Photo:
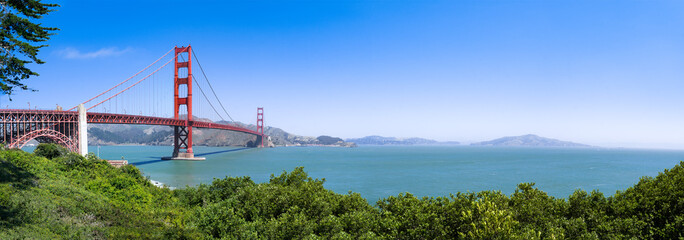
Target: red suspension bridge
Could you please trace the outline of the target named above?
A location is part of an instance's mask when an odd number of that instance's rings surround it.
[[[113,87],[78,105],[63,112],[59,106],[56,110],[0,109],[0,133],[6,146],[12,148],[20,148],[33,139],[39,142],[53,142],[65,146],[70,150],[84,155],[88,153],[87,136],[87,124],[132,124],[172,126],[174,135],[172,156],[163,159],[183,159],[196,160],[193,151],[193,128],[220,129],[254,135],[253,147],[263,147],[268,138],[264,133],[263,122],[263,108],[257,108],[256,131],[237,124],[227,112],[200,65],[201,75],[206,81],[203,89],[192,71],[192,59],[197,57],[190,46],[185,47],[176,47],[136,74]],[[194,107],[202,114],[217,116],[224,121],[215,123],[201,119],[193,119],[193,82],[204,97]],[[172,72],[165,72],[166,67],[173,61]],[[207,97],[205,89],[213,92],[214,99]],[[169,100],[170,92],[173,88],[173,104]],[[167,114],[169,109],[173,109],[172,115]],[[226,121],[224,116],[228,117],[231,121]],[[217,110],[219,105],[223,112]],[[173,51],[174,55],[168,55]]]

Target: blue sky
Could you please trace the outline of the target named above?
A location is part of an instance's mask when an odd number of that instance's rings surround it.
[[[39,92],[18,92],[10,102],[3,96],[0,105],[24,108],[29,103],[40,108],[52,108],[56,105],[73,106],[129,77],[176,45],[192,45],[215,88],[235,120],[253,123],[257,106],[265,107],[265,123],[296,134],[315,136],[324,134],[346,138],[373,135],[427,138],[468,142],[529,133],[607,147],[648,147],[684,149],[684,109],[684,1],[491,1],[58,1],[61,7],[43,20],[44,25],[62,28],[39,54],[48,63],[33,67],[42,75],[25,82]]]

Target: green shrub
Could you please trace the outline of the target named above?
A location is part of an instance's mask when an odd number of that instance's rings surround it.
[[[36,148],[33,153],[38,156],[44,157],[50,159],[63,156],[69,153],[68,149],[65,148],[57,144],[53,143],[40,143]]]

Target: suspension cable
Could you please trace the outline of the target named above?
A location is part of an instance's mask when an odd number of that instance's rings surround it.
[[[125,89],[106,99],[97,104],[94,105],[87,109],[88,110],[89,110],[113,98],[135,86],[141,82],[154,74],[166,66],[173,60],[177,58],[180,53],[179,53],[173,58],[172,58],[163,65],[137,82],[133,84]]]
[[[167,52],[161,57],[155,61],[154,62],[138,72],[134,75],[125,80],[111,88],[88,100],[82,103],[82,104],[86,105],[85,104],[103,95],[108,92],[125,83],[131,79],[135,77],[146,70],[150,67],[157,63],[158,61],[162,59],[172,51],[174,50],[173,48]],[[71,107],[73,108],[66,110],[69,111],[70,111],[76,108],[77,108],[77,106]]]
[[[203,95],[205,99],[210,106],[219,117],[221,120],[225,121],[225,119],[221,116],[208,98],[207,96],[201,87],[199,83],[196,79],[194,75],[195,74],[191,74],[193,80],[196,84],[200,91]],[[181,60],[185,62],[186,61],[182,55],[180,55]]]
[[[226,110],[222,103],[217,96],[217,95],[214,90],[205,73],[196,55],[194,50],[193,49],[192,53],[200,68],[205,78],[205,80],[208,84],[210,88],[216,99],[226,114],[231,120],[233,122],[235,122],[228,112]],[[208,98],[207,101],[209,101]],[[194,79],[194,76],[193,77]]]
[[[192,76],[193,80],[196,84],[200,91],[203,95],[207,101],[208,103],[214,111],[221,119],[221,120],[225,121],[225,120],[218,112],[211,102],[210,102],[202,88],[200,86],[196,79],[195,80],[194,74],[190,75]]]
[[[192,76],[191,74],[193,80],[196,84],[200,91],[203,95],[205,99],[210,106],[219,117],[221,120],[226,121],[223,117],[216,109],[208,98],[207,96],[201,87],[199,83],[196,79],[196,78],[193,73]],[[182,55],[180,56],[181,60],[186,61]],[[205,74],[205,78],[206,80],[206,76]],[[230,115],[228,115],[229,117],[230,119]],[[201,70],[201,65],[200,68]],[[194,56],[194,53],[193,54]],[[199,62],[198,63],[199,65]],[[220,101],[219,102],[220,104]],[[232,121],[232,118],[231,119]]]

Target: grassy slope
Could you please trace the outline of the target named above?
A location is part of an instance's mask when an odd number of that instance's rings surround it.
[[[0,226],[0,239],[19,238],[54,239],[58,238],[73,239],[130,238],[162,238],[165,231],[176,224],[183,209],[172,207],[176,200],[170,190],[154,187],[132,166],[117,169],[104,162],[91,157],[87,159],[76,155],[69,155],[51,160],[18,150],[0,151]]]

